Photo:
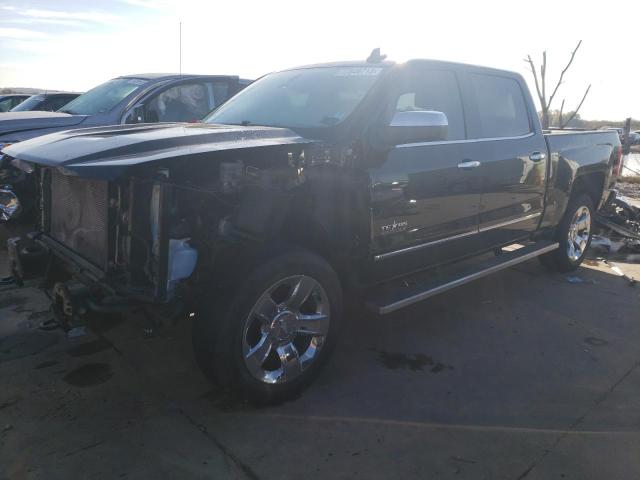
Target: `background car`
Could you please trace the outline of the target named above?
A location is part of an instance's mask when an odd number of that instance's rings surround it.
[[[194,122],[201,119],[214,108],[248,85],[252,81],[229,75],[148,74],[139,74],[117,77],[95,87],[71,101],[55,112],[16,111],[0,115],[0,149],[9,144],[15,143],[58,131],[81,128],[122,124],[164,122]]]
[[[33,95],[10,110],[11,112],[26,111],[56,111],[64,106],[71,101],[78,97],[82,93],[45,93]]]
[[[29,98],[30,95],[26,94],[5,94],[0,96],[0,112],[7,112]]]

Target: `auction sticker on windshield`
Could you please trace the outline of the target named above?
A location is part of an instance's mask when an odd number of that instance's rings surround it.
[[[335,76],[377,76],[383,69],[379,67],[349,67],[347,68],[340,68],[336,70]]]

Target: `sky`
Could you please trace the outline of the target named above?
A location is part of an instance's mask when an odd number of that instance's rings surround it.
[[[620,120],[629,116],[640,119],[640,97],[638,83],[640,76],[636,30],[640,16],[640,1],[620,0],[606,6],[599,2],[545,0],[531,1],[467,0],[441,1],[417,0],[369,1],[325,0],[321,2],[265,0],[220,1],[203,0],[0,0],[0,86],[84,91],[118,75],[151,72],[178,72],[180,63],[179,26],[182,22],[182,73],[233,74],[252,79],[272,71],[306,64],[342,60],[365,59],[374,47],[380,47],[390,60],[402,62],[415,57],[463,62],[518,71],[533,89],[532,76],[524,59],[529,53],[538,65],[543,51],[547,50],[548,78],[555,81],[579,39],[583,42],[551,108],[559,108],[562,98],[566,99],[565,112],[576,106],[589,83],[593,86],[580,112],[582,118]]]

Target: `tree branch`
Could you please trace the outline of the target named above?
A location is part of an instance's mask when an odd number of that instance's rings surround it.
[[[562,71],[559,78],[557,83],[549,99],[548,105],[550,106],[559,88],[562,83],[564,75],[568,70],[572,63],[576,54],[581,45],[582,41],[581,39],[572,53],[568,63]]]
[[[546,98],[546,63],[547,65],[546,51],[543,51],[542,58],[543,56],[543,62],[541,68],[541,74],[542,94],[542,98],[548,110],[550,106],[550,102],[547,102]]]
[[[530,55],[527,55],[527,59],[524,60],[529,63],[532,73],[533,73],[535,85],[538,96],[541,103],[542,104],[543,99],[539,84],[537,72],[534,64],[532,60]],[[546,107],[546,105],[541,105],[543,111]]]
[[[563,99],[561,105],[559,113],[558,124],[558,126],[562,126],[563,124],[563,112],[565,101],[565,99]]]
[[[591,88],[591,83],[587,88],[580,102],[577,107],[572,113],[568,120],[563,124],[559,127],[562,129],[565,128],[578,113]]]

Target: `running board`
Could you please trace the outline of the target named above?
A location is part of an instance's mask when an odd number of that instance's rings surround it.
[[[533,244],[500,254],[482,262],[466,267],[448,275],[441,275],[441,270],[431,274],[427,272],[404,279],[392,285],[388,284],[372,289],[367,305],[369,309],[380,315],[388,314],[446,291],[544,254],[559,248],[558,242],[540,241]]]

